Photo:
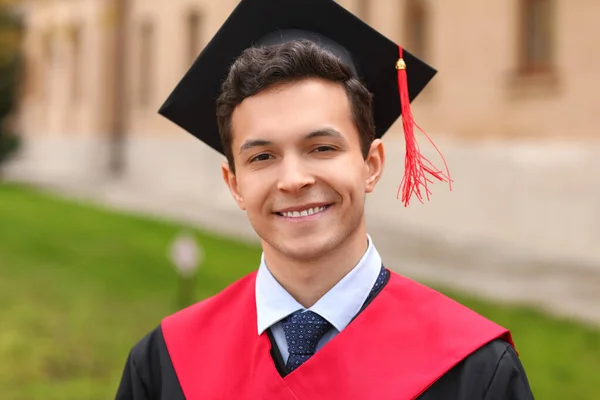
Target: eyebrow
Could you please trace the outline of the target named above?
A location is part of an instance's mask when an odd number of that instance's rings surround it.
[[[322,129],[317,130],[311,132],[305,136],[304,140],[307,140],[319,137],[327,137],[331,138],[344,140],[344,136],[338,131],[332,128],[324,128]]]
[[[263,140],[246,140],[242,145],[239,152],[242,153],[252,148],[257,147],[267,146],[273,143],[271,141]]]
[[[338,131],[332,128],[323,128],[311,132],[306,135],[302,140],[308,140],[320,137],[327,137],[341,140],[345,140],[343,135]],[[259,139],[251,139],[246,141],[241,145],[239,153],[242,153],[252,148],[268,146],[273,144],[273,142],[267,140]]]

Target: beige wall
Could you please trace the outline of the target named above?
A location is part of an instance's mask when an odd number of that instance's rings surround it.
[[[109,44],[106,33],[109,28],[110,20],[102,1],[84,0],[75,2],[67,0],[27,3],[25,23],[27,27],[24,50],[29,61],[28,78],[35,80],[21,102],[21,120],[25,131],[39,133],[96,134],[106,130],[106,114],[108,95],[106,82],[110,73],[109,68]],[[79,59],[78,67],[74,66],[73,59],[75,55],[70,29],[78,26],[81,28]],[[74,67],[79,69],[80,96],[75,97],[71,94],[74,76]]]
[[[595,49],[600,32],[596,16],[600,15],[600,2],[594,0],[558,1],[555,24],[557,61],[554,75],[526,79],[516,74],[518,30],[517,0],[488,0],[484,2],[456,0],[430,2],[431,53],[426,57],[440,72],[430,87],[414,104],[416,119],[429,133],[475,139],[497,136],[512,138],[528,136],[549,138],[564,137],[598,137],[595,118],[600,112],[600,55]],[[25,47],[38,72],[38,86],[23,99],[20,115],[24,130],[29,133],[98,134],[109,130],[112,61],[111,56],[111,26],[107,11],[109,2],[100,0],[50,0],[29,2],[27,17],[28,34]],[[128,24],[127,125],[131,133],[140,134],[185,133],[155,113],[187,68],[186,15],[190,9],[198,9],[202,15],[201,42],[206,43],[222,23],[238,0],[132,0]],[[372,0],[365,5],[362,0],[344,0],[338,2],[356,14],[366,8],[368,22],[391,38],[403,44],[405,1],[389,0]],[[140,103],[140,24],[150,20],[154,28],[149,95],[145,106]],[[72,52],[64,28],[80,22],[83,27],[81,54],[82,96],[74,102],[69,96],[73,73],[69,62]],[[42,39],[47,32],[52,32],[55,54],[54,62],[48,64],[42,57]]]
[[[236,0],[222,0],[218,2],[209,0],[132,0],[132,20],[129,26],[132,50],[127,61],[129,77],[130,130],[134,133],[157,134],[168,132],[179,131],[172,123],[157,115],[157,110],[189,67],[187,49],[187,26],[186,22],[189,11],[197,10],[202,17],[199,40],[204,44],[211,38],[225,20],[237,2]],[[139,73],[141,69],[140,60],[140,25],[145,21],[149,21],[154,27],[155,35],[153,41],[156,47],[153,51],[152,57],[156,60],[151,69],[152,77],[152,83],[151,96],[144,108],[140,106],[140,92]]]
[[[516,73],[518,32],[517,17],[517,1],[493,0],[482,2],[456,0],[452,2],[436,2],[433,62],[440,70],[434,99],[426,105],[433,115],[426,122],[436,130],[469,137],[481,137],[487,135],[553,137],[576,135],[598,137],[595,119],[600,109],[600,55],[593,51],[593,44],[598,42],[600,28],[594,15],[600,15],[600,1],[582,0],[575,2],[557,1],[555,29],[557,34],[556,59],[556,83],[551,79],[520,79]]]
[[[600,24],[594,24],[600,3],[594,0],[561,1],[558,9],[557,86],[549,87],[542,82],[515,82],[516,49],[515,0],[432,1],[433,52],[426,57],[441,71],[430,87],[415,103],[415,113],[420,124],[437,138],[455,182],[451,193],[445,185],[434,185],[432,201],[422,206],[415,201],[406,210],[395,196],[403,169],[404,147],[400,136],[386,138],[386,172],[367,204],[368,221],[382,224],[390,237],[405,231],[457,248],[487,253],[488,243],[503,257],[526,253],[538,258],[573,260],[573,268],[580,263],[599,266],[600,216],[600,190],[598,178],[600,142],[544,143],[537,141],[480,143],[475,146],[442,136],[483,138],[488,135],[553,137],[598,136],[595,120],[599,105],[600,57],[593,46],[600,33]],[[38,68],[50,90],[46,99],[31,91],[22,104],[21,116],[27,133],[32,135],[18,161],[11,165],[11,176],[55,186],[94,190],[108,199],[121,189],[149,203],[165,198],[162,210],[168,214],[190,208],[197,215],[210,215],[222,208],[232,212],[237,208],[218,171],[223,158],[187,134],[155,113],[190,64],[186,56],[186,11],[195,6],[206,14],[201,34],[205,41],[216,31],[238,0],[134,0],[129,25],[127,98],[130,132],[137,134],[126,143],[127,172],[120,180],[107,179],[108,141],[100,135],[106,132],[110,115],[111,26],[103,16],[107,0],[45,0],[47,6],[29,9],[27,51],[39,59],[39,36],[47,29],[77,19],[86,21],[85,88],[81,101],[73,104],[67,95],[70,82],[67,61],[48,68]],[[137,81],[140,72],[137,28],[146,18],[156,23],[155,68],[150,70],[151,94],[146,107],[139,106]],[[389,37],[404,43],[403,0],[377,0],[370,2],[369,21]],[[495,252],[481,257],[477,269],[496,269]],[[345,0],[341,3],[355,12],[362,9],[359,0]],[[424,152],[436,165],[441,166],[430,147]],[[68,61],[69,46],[59,40],[56,45],[62,48]],[[537,268],[538,263],[515,263]],[[406,266],[413,264],[409,255]]]

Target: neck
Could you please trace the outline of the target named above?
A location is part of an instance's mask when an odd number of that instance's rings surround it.
[[[309,308],[314,304],[356,266],[367,250],[368,243],[365,229],[352,235],[334,249],[321,255],[317,258],[311,259],[300,259],[288,257],[264,245],[265,258],[270,271],[278,282],[305,308]]]

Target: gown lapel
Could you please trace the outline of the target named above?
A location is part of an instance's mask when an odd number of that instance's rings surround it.
[[[286,376],[284,380],[300,400],[322,400],[336,398],[348,400],[371,398],[376,399],[415,399],[437,380],[475,350],[492,340],[502,336],[512,344],[508,331],[465,307],[430,289],[392,273],[389,282],[367,308],[343,331],[298,369]]]
[[[180,311],[164,319],[161,324],[165,343],[181,388],[187,400],[224,400],[228,399],[251,400],[299,400],[279,375],[270,354],[270,342],[266,333],[258,336],[256,325],[256,311],[254,290],[255,272],[234,284],[218,295]]]
[[[348,400],[371,398],[376,399],[414,399],[454,366],[475,350],[493,339],[504,336],[512,344],[508,331],[444,296],[415,282],[391,273],[389,281],[363,312],[344,330],[295,371],[284,377],[279,374],[271,354],[271,342],[266,332],[258,336],[256,329],[256,307],[254,290],[255,274],[251,274],[217,296],[166,318],[162,324],[166,344],[186,400],[240,399],[283,400],[322,400],[336,398]]]

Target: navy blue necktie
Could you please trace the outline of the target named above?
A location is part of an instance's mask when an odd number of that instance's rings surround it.
[[[313,311],[307,310],[308,311],[300,310],[292,314],[282,320],[282,324],[288,346],[289,356],[286,365],[287,370],[291,372],[308,360],[315,352],[318,344],[322,337],[333,327],[328,321]],[[375,284],[369,295],[367,302],[371,300],[374,295],[383,285],[387,277],[387,271],[383,266]]]
[[[332,326],[329,322],[319,315],[310,310],[306,311],[300,310],[283,319],[282,324],[288,346],[289,356],[286,365],[287,370],[291,372],[308,360],[315,352],[318,343]]]

